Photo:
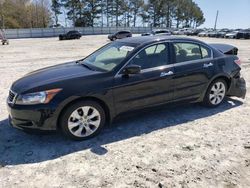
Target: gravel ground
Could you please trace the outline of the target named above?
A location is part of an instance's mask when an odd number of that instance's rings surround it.
[[[112,127],[108,127],[98,137],[82,142],[73,142],[65,139],[58,133],[46,135],[29,135],[8,126],[5,100],[8,94],[8,90],[12,82],[28,72],[44,67],[84,57],[107,42],[106,36],[84,36],[81,40],[67,41],[59,41],[55,38],[10,40],[10,46],[0,46],[0,170],[0,187],[6,188],[11,187],[143,187],[242,187],[250,187],[250,94],[248,93],[245,100],[234,98],[228,98],[224,104],[215,109],[208,109],[195,104],[169,108],[163,107],[130,116],[117,120]],[[226,43],[236,45],[239,49],[239,56],[243,62],[242,71],[249,87],[250,83],[250,40],[240,40],[208,39],[201,39],[210,42]]]

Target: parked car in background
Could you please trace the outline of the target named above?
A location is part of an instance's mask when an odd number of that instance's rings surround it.
[[[225,38],[225,35],[230,32],[232,31],[228,29],[222,29],[218,31],[217,30],[215,37],[218,38]]]
[[[119,31],[113,34],[108,35],[108,39],[112,41],[119,39],[127,38],[128,37],[132,37],[132,33],[129,31]]]
[[[166,29],[156,29],[158,30],[154,30],[150,33],[144,33],[140,36],[146,36],[161,35],[166,35],[170,36],[171,35],[171,31],[170,31]]]
[[[237,33],[236,38],[237,39],[250,39],[250,30],[241,30]]]
[[[211,31],[207,33],[207,36],[210,37],[216,37],[217,36],[217,32],[219,31],[213,30],[215,31]]]
[[[209,31],[203,31],[201,32],[196,36],[201,37],[206,37],[208,35]]]
[[[200,37],[208,37],[210,33],[213,33],[214,31],[214,29],[205,29],[205,30],[197,35]]]
[[[76,39],[80,39],[82,35],[81,34],[79,31],[73,30],[71,31],[70,31],[65,34],[63,34],[59,35],[59,40],[67,40]]]
[[[227,33],[225,36],[225,38],[230,38],[228,39],[232,38],[230,39],[235,39],[238,32],[239,31],[234,31]]]
[[[61,130],[68,137],[75,140],[83,140],[97,135],[107,123],[111,122],[117,115],[127,112],[154,106],[176,102],[186,102],[191,103],[200,102],[209,107],[216,107],[223,103],[226,96],[235,96],[245,98],[246,88],[245,82],[240,73],[241,69],[236,47],[224,44],[209,44],[193,39],[158,35],[147,37],[132,37],[110,43],[83,59],[76,61],[41,69],[26,75],[13,83],[10,89],[7,104],[10,124],[17,128],[24,130]]]
[[[189,28],[182,28],[184,29],[179,29],[173,32],[173,34],[178,35],[185,35],[189,32],[193,30]]]
[[[250,39],[250,31],[248,30],[237,30],[226,34],[225,37],[225,38],[240,39]]]
[[[195,30],[191,30],[186,33],[187,36],[196,36],[200,33],[204,31],[203,29],[193,29]]]

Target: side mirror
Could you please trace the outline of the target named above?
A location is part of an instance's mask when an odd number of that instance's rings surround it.
[[[141,72],[141,66],[137,65],[129,65],[123,69],[122,72],[124,75],[135,74],[137,74]]]

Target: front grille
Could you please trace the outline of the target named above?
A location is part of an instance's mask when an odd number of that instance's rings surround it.
[[[14,103],[15,101],[15,97],[16,99],[17,94],[10,90],[9,92],[8,101],[10,103]]]

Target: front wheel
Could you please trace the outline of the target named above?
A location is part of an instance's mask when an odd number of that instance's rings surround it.
[[[93,137],[99,133],[104,126],[105,124],[105,113],[103,109],[97,102],[93,101],[81,101],[70,106],[65,110],[61,117],[60,125],[63,133],[68,137],[74,140],[85,140],[89,138]]]
[[[206,94],[203,100],[203,104],[209,107],[216,107],[220,105],[224,100],[226,95],[227,88],[227,84],[226,84],[225,80],[221,79],[218,79],[211,83],[206,92]]]

